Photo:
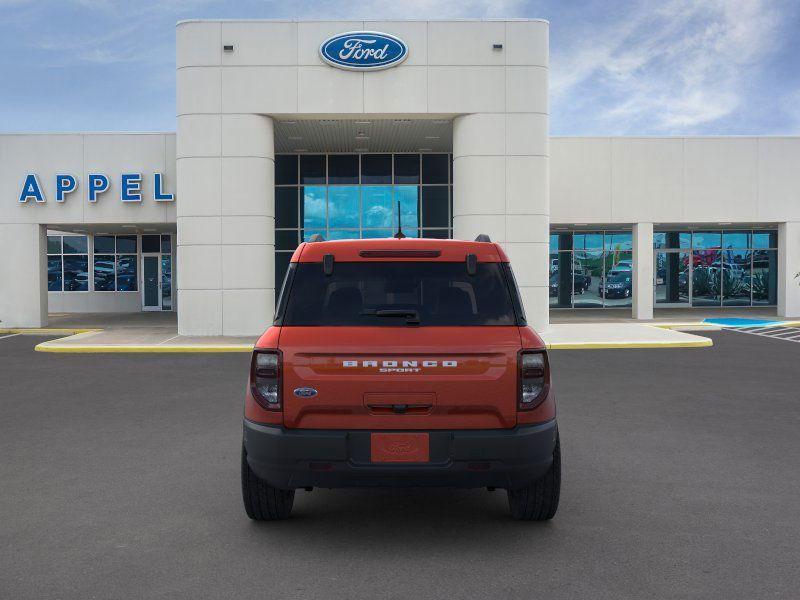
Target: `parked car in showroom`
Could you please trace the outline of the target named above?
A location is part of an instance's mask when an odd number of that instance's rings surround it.
[[[630,273],[622,272],[611,275],[606,278],[605,282],[601,281],[599,287],[599,295],[605,294],[605,298],[629,298],[632,293],[632,279]]]
[[[241,468],[243,500],[247,516],[258,521],[288,518],[297,489],[375,486],[430,486],[506,488],[511,516],[521,520],[548,520],[556,514],[560,491],[560,446],[548,354],[541,339],[526,323],[522,304],[507,256],[499,246],[481,235],[475,242],[434,239],[368,239],[302,243],[293,254],[277,305],[275,322],[255,344],[245,398]]]

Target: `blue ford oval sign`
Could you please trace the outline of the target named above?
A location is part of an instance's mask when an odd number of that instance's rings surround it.
[[[323,42],[320,47],[320,54],[323,60],[334,67],[353,70],[376,70],[383,69],[398,65],[407,57],[408,47],[402,40],[395,36],[384,33],[369,31],[346,32],[332,37]]]
[[[315,396],[317,393],[316,388],[306,387],[295,388],[294,393],[296,396],[306,398]]]

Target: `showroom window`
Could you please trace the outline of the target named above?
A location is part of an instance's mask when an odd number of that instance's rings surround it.
[[[276,154],[275,216],[276,288],[280,288],[292,253],[299,243],[321,233],[327,240],[390,237],[396,232],[398,219],[398,202],[403,231],[408,237],[452,238],[452,179],[451,154],[390,153],[370,154]]]
[[[620,231],[566,231],[552,232],[550,236],[549,293],[551,308],[611,308],[630,307],[632,303],[632,270],[633,262],[631,233]]]
[[[84,292],[89,290],[88,245],[88,235],[47,235],[48,291]]]
[[[129,292],[138,290],[137,265],[137,235],[99,235],[94,237],[93,274],[95,291],[108,291]]]
[[[657,306],[665,307],[698,306],[702,307],[721,306],[775,306],[777,299],[777,230],[699,230],[694,231],[660,231],[654,233],[654,252],[655,300]]]

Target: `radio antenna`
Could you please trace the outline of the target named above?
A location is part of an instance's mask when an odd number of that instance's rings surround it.
[[[398,215],[398,228],[397,232],[393,237],[397,239],[402,239],[408,237],[402,232],[401,211],[401,204],[399,200],[397,201]]]

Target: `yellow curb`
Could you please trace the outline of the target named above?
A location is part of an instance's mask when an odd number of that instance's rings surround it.
[[[102,345],[51,345],[47,342],[36,345],[34,350],[39,352],[62,353],[244,353],[253,351],[253,345],[210,345],[206,346],[192,345],[144,345],[136,346]]]
[[[11,334],[34,335],[73,335],[82,333],[99,332],[103,331],[102,329],[98,329],[50,328],[14,328],[10,329],[0,329],[0,334]]]
[[[644,342],[594,342],[558,343],[546,344],[547,348],[552,350],[569,349],[607,349],[646,348],[650,349],[657,348],[686,348],[709,347],[714,345],[712,339],[703,339],[703,340],[679,342],[662,341]]]

